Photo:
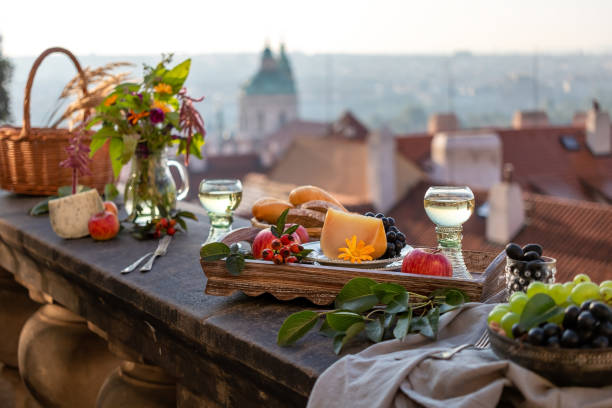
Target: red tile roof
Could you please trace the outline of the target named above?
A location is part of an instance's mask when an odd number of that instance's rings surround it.
[[[569,198],[592,200],[596,200],[594,189],[600,186],[608,190],[607,183],[612,180],[612,155],[602,156],[594,156],[586,146],[584,129],[575,127],[551,127],[541,128],[519,129],[491,129],[499,135],[502,142],[503,162],[514,164],[514,178],[525,190]],[[397,148],[407,158],[425,168],[429,160],[432,135],[428,134],[401,135],[397,139]],[[568,151],[559,143],[562,135],[574,136],[580,147],[578,151]],[[585,183],[592,188],[585,188]],[[601,191],[597,194],[602,195]]]
[[[533,242],[544,246],[545,255],[557,258],[558,281],[570,280],[575,274],[586,273],[598,281],[612,278],[612,205],[572,200],[529,193],[524,193],[527,210],[527,222],[525,226],[513,240],[522,245]],[[409,243],[419,246],[435,246],[436,242],[434,226],[425,214],[423,207],[423,197],[428,185],[420,182],[390,213],[407,237]],[[468,249],[497,252],[501,251],[504,246],[488,242],[485,237],[486,220],[475,214],[464,224],[464,233],[463,248]],[[476,193],[477,208],[486,201],[486,194]]]

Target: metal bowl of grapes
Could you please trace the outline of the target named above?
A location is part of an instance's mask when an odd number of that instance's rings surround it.
[[[539,374],[559,386],[586,386],[597,387],[612,385],[612,308],[603,300],[596,297],[554,310],[555,302],[545,292],[531,296],[520,316],[527,314],[533,299],[551,302],[553,307],[541,307],[548,310],[549,316],[556,315],[553,319],[535,320],[538,324],[523,326],[519,323],[513,323],[509,333],[510,317],[503,316],[501,324],[489,323],[488,329],[490,338],[491,348],[498,357],[512,361]],[[525,294],[515,294],[509,303],[495,306],[501,308],[507,304],[512,310],[513,302],[521,303],[519,298]],[[536,289],[543,283],[537,283]],[[523,327],[532,327],[524,331]]]

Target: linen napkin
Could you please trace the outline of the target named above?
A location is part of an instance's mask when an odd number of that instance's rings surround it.
[[[486,328],[486,317],[494,304],[468,303],[461,308],[442,315],[440,319],[438,340],[434,342],[419,334],[409,335],[403,340],[392,340],[376,344],[355,355],[347,355],[328,368],[317,380],[309,398],[308,408],[346,407],[365,408],[383,407],[405,408],[414,407],[473,408],[495,407],[501,404],[523,407],[597,408],[612,407],[612,386],[599,388],[575,387],[557,387],[542,377],[507,360],[499,360],[490,349],[483,350],[467,349],[458,353],[450,360],[438,360],[427,358],[430,354],[466,343],[475,344]]]

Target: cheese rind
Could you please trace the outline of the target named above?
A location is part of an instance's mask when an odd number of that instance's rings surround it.
[[[84,192],[52,200],[48,202],[51,227],[56,234],[62,238],[68,239],[85,237],[89,234],[88,223],[91,216],[104,211],[102,199],[96,190],[92,189]]]
[[[326,257],[333,259],[338,259],[339,252],[339,248],[347,246],[345,240],[351,239],[354,234],[357,238],[357,241],[363,240],[366,245],[373,245],[374,251],[371,255],[373,259],[379,258],[386,252],[387,246],[386,236],[384,226],[381,219],[372,217],[368,217],[354,213],[347,213],[329,208],[327,213],[321,234],[320,243],[321,248]]]

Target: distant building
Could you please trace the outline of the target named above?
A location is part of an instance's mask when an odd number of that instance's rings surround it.
[[[258,71],[242,88],[239,103],[239,125],[238,138],[242,140],[251,141],[264,139],[269,135],[277,131],[286,124],[298,118],[298,103],[295,82],[289,60],[286,54],[284,44],[281,44],[279,55],[276,59],[268,45],[262,52],[261,65]]]

